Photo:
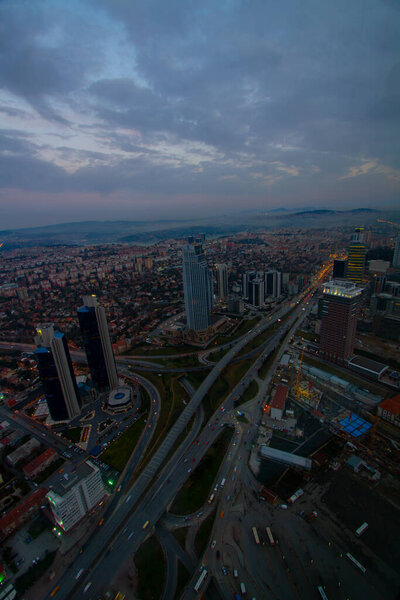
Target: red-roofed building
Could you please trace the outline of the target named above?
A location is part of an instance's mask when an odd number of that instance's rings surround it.
[[[48,490],[44,488],[40,488],[25,498],[12,509],[4,516],[0,520],[0,535],[3,539],[11,534],[24,523],[32,518],[32,517],[40,507],[45,499]]]
[[[380,403],[378,407],[377,413],[382,419],[387,421],[400,428],[400,394],[387,399]]]
[[[49,465],[58,458],[58,454],[53,448],[49,448],[46,450],[33,460],[26,465],[22,469],[24,474],[31,479],[33,479],[40,473],[46,469],[48,465]]]
[[[271,409],[270,416],[274,419],[282,419],[286,401],[288,394],[289,388],[284,385],[278,385],[275,390],[273,398],[270,405]]]

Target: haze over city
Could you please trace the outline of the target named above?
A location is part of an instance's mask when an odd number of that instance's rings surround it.
[[[162,2],[131,3],[120,0],[53,2],[4,1],[0,4],[0,72],[1,157],[0,170],[1,225],[2,229],[91,219],[195,218],[245,209],[292,208],[310,206],[321,208],[394,207],[398,201],[400,177],[398,148],[400,92],[399,87],[399,4],[393,1],[358,0],[327,3],[288,0],[278,5],[272,2]]]

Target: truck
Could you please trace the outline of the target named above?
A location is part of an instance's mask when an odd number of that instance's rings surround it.
[[[246,588],[244,583],[242,581],[240,584],[241,592],[244,596],[246,593]]]
[[[304,494],[304,492],[300,487],[288,500],[288,502],[292,504],[300,497]]]

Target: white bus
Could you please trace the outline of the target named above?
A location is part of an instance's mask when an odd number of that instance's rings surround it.
[[[359,537],[365,532],[368,527],[368,523],[366,522],[364,522],[355,532],[355,534]]]
[[[255,542],[258,545],[260,545],[260,540],[258,534],[257,529],[256,527],[252,527],[252,530]]]
[[[266,527],[266,531],[269,541],[270,545],[273,546],[275,545],[275,543],[270,527]]]
[[[346,553],[346,557],[365,575],[366,571],[366,568],[349,553]]]
[[[328,600],[328,598],[322,586],[318,586],[318,588],[317,588],[322,599],[324,600]]]
[[[203,584],[208,574],[208,571],[205,569],[203,569],[194,587],[194,591],[197,592],[199,591]]]

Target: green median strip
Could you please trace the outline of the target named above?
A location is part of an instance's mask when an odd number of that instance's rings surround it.
[[[137,569],[138,582],[136,594],[140,600],[158,600],[162,596],[166,573],[165,557],[160,544],[154,535],[142,544],[134,556],[134,562]]]

